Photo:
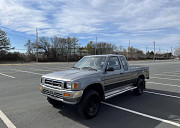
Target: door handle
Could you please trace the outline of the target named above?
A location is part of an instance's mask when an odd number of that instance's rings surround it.
[[[123,72],[120,72],[120,74],[123,74]]]

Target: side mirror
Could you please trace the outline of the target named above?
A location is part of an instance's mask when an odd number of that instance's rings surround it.
[[[114,68],[113,67],[110,67],[106,68],[106,71],[114,71]]]

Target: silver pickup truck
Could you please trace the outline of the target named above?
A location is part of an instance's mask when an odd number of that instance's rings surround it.
[[[127,62],[125,57],[121,55],[115,55],[112,54],[108,55],[97,55],[85,56],[80,60],[69,70],[61,71],[48,74],[42,76],[41,81],[40,87],[41,93],[47,96],[48,102],[54,106],[62,105],[62,103],[73,104],[77,104],[77,108],[80,115],[85,118],[90,118],[94,117],[98,113],[100,106],[100,102],[117,95],[125,92],[131,90],[137,95],[141,95],[145,87],[145,79],[149,79],[149,67],[130,67]]]

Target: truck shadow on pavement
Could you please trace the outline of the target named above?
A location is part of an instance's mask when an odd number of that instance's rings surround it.
[[[132,128],[136,127],[141,128],[147,127],[145,128],[153,128],[159,126],[161,122],[141,116],[131,113],[118,109],[102,104],[100,110],[98,114],[95,118],[87,120],[82,118],[81,117],[78,113],[77,111],[77,107],[73,105],[69,105],[65,104],[64,105],[63,107],[58,107],[56,108],[60,109],[59,113],[64,116],[76,122],[88,127],[97,128],[101,127],[106,128],[120,128],[118,127],[127,128]],[[145,93],[141,96],[136,96],[130,91],[112,98],[105,101],[105,102],[118,106],[130,109],[136,111],[140,112],[157,117],[165,119],[176,122],[180,120],[180,111],[178,108],[179,102],[176,100],[180,100],[174,98],[157,95],[146,93]],[[180,93],[167,92],[163,91],[146,89],[147,91],[151,91],[171,95],[180,96]],[[167,128],[170,124],[166,124],[168,125]],[[169,104],[169,106],[166,105]]]

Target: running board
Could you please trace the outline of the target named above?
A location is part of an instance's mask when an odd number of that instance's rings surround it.
[[[105,99],[108,99],[112,97],[116,96],[123,93],[137,88],[138,87],[131,86],[127,86],[129,87],[126,87],[122,89],[118,89],[114,91],[109,92],[105,94]]]

